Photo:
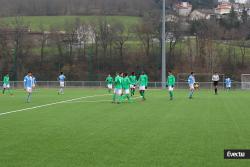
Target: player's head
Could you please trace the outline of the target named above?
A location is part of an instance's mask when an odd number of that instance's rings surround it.
[[[8,72],[7,74],[6,72],[6,76],[9,76]]]
[[[32,72],[30,71],[28,71],[28,75],[31,76],[32,76]]]
[[[172,73],[171,69],[170,71],[169,69],[168,74],[171,75]]]
[[[141,75],[144,75],[146,73],[143,71],[142,70]]]
[[[61,75],[63,75],[63,72],[60,72]]]
[[[112,76],[110,75],[112,74],[108,74],[108,77]]]
[[[135,74],[135,72],[133,72],[130,74],[134,76]]]
[[[122,72],[120,72],[120,76],[123,77],[124,73]]]
[[[189,73],[192,75],[194,75],[194,72]]]
[[[124,77],[127,77],[128,75],[128,73],[124,73]]]

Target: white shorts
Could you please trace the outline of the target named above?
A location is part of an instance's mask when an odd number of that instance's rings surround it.
[[[129,89],[125,89],[124,92],[126,94],[130,94],[130,90]]]
[[[111,84],[109,84],[107,85],[108,89],[112,89],[113,87],[113,85]]]
[[[145,91],[146,87],[145,86],[141,86],[140,85],[139,90],[144,91]]]
[[[194,89],[194,84],[190,84],[189,87],[190,89]]]
[[[115,88],[114,91],[115,94],[120,95],[122,94],[122,89],[119,89]]]
[[[131,89],[135,89],[136,88],[134,84],[133,86],[131,83],[130,87]]]
[[[60,87],[65,87],[65,83],[64,82],[60,82]]]
[[[10,88],[10,84],[3,84],[3,88],[6,88],[4,89],[9,88]]]
[[[27,87],[26,90],[28,93],[32,93],[32,88],[31,87]]]
[[[174,87],[170,86],[168,88],[169,91],[173,91],[174,89]]]

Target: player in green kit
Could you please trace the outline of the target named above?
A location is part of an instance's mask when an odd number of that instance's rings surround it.
[[[113,88],[113,79],[110,74],[109,74],[105,81],[106,81],[108,89],[108,91],[110,94]]]
[[[130,83],[131,85],[130,80],[127,73],[124,73],[123,83],[122,81],[122,83],[124,92],[123,96],[123,100],[127,98],[130,103]]]
[[[134,96],[135,94],[135,90],[137,81],[136,77],[135,72],[132,72],[130,76],[129,75],[130,83],[131,96]]]
[[[171,73],[173,72],[169,71],[168,74],[167,84],[170,97],[170,100],[174,100],[173,99],[174,94],[173,93],[175,85],[175,76]]]
[[[138,81],[140,94],[143,100],[146,100],[145,95],[145,90],[147,89],[148,83],[148,77],[143,71],[140,76]]]
[[[113,99],[113,103],[120,103],[122,99],[122,87],[123,77],[122,79],[123,73],[120,73],[120,76],[117,72],[117,74],[114,81],[115,88],[114,91]],[[117,100],[118,98],[118,102]]]
[[[8,72],[4,77],[3,80],[3,90],[2,92],[4,95],[7,88],[9,94],[12,95],[12,93],[10,91],[10,80]]]

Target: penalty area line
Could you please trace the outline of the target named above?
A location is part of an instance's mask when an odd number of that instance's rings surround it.
[[[59,104],[66,103],[78,100],[86,99],[87,98],[91,98],[98,97],[107,96],[111,94],[101,94],[103,95],[99,95],[87,96],[81,97],[67,100],[55,102],[54,103],[50,103],[42,105],[32,107],[16,110],[10,111],[8,112],[0,113],[0,116],[2,116],[14,113],[26,111],[30,110],[37,109],[45,107],[47,107]]]

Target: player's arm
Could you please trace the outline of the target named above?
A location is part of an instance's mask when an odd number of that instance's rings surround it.
[[[146,74],[146,87],[148,87],[148,76]]]
[[[23,84],[24,88],[25,90],[26,88],[26,83],[27,81],[25,77],[24,80],[24,86]]]

